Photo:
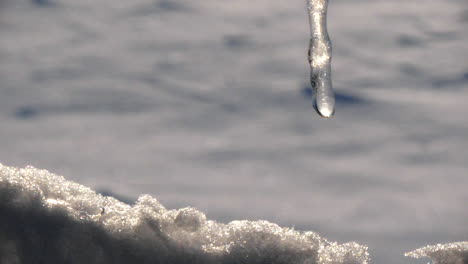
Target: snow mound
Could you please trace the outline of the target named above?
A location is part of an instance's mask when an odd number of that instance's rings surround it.
[[[347,264],[369,263],[369,255],[366,247],[353,242],[340,245],[326,240],[313,232],[301,232],[264,221],[235,221],[225,224],[207,220],[203,213],[193,208],[184,208],[177,210],[168,210],[154,198],[148,195],[142,195],[133,206],[121,202],[113,198],[100,195],[88,188],[48,172],[30,167],[21,169],[0,165],[0,263],[172,263],[262,263],[277,264],[281,263],[328,264],[348,263]]]
[[[458,242],[446,244],[439,244],[431,246],[428,246],[406,253],[405,256],[416,258],[428,257],[432,259],[434,264],[468,264],[468,241],[463,242]]]

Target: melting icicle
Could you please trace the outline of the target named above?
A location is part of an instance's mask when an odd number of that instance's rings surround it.
[[[314,107],[320,116],[327,118],[332,117],[335,111],[335,97],[332,89],[331,76],[331,54],[332,50],[331,46],[331,42],[328,35],[326,21],[328,0],[307,0],[308,7],[311,36],[309,45],[308,58],[311,69],[311,85],[315,95],[314,98]]]

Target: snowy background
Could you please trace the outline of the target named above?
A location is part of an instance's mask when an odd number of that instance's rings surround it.
[[[333,44],[333,80],[337,98],[336,117],[330,120],[319,119],[312,106],[308,81],[309,73],[306,56],[309,32],[305,1],[136,0],[132,1],[86,0],[0,0],[0,162],[5,165],[23,167],[30,164],[65,176],[69,179],[130,202],[143,193],[151,194],[169,208],[193,206],[207,213],[208,218],[226,222],[237,219],[263,219],[301,230],[313,230],[336,242],[356,241],[367,246],[375,263],[419,263],[403,256],[404,252],[427,245],[468,239],[468,2],[464,0],[331,0],[329,8],[329,31]]]

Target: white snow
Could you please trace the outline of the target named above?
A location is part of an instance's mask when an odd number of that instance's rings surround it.
[[[328,31],[333,42],[333,82],[336,95],[336,117],[326,121],[317,117],[311,103],[307,54],[310,33],[304,0],[241,0],[231,1],[209,0],[0,0],[0,162],[17,167],[33,166],[47,169],[100,192],[119,196],[131,204],[142,192],[153,196],[169,208],[193,206],[206,213],[207,217],[225,223],[237,219],[263,219],[299,230],[313,230],[337,242],[355,241],[368,246],[372,259],[379,264],[405,263],[403,252],[426,245],[467,240],[468,162],[468,9],[467,0],[331,0],[328,9]]]
[[[404,255],[415,258],[420,258],[427,257],[431,258],[434,264],[468,264],[468,241],[464,242],[457,242],[445,244],[439,244],[431,246],[427,246],[407,253]]]
[[[218,263],[321,264],[335,264],[344,263],[367,264],[369,260],[367,248],[353,242],[340,245],[330,242],[313,232],[300,232],[265,221],[234,221],[224,224],[206,219],[205,214],[191,207],[175,210],[168,210],[154,198],[148,195],[141,196],[133,206],[120,202],[114,198],[98,194],[88,188],[48,172],[30,167],[21,169],[0,165],[0,264],[25,263],[115,263]]]

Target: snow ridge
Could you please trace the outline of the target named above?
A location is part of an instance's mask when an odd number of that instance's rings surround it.
[[[457,242],[445,244],[439,244],[431,246],[428,246],[406,253],[405,256],[416,258],[430,257],[433,261],[433,264],[468,264],[468,241],[463,242]]]
[[[105,197],[84,186],[64,179],[47,171],[28,167],[21,169],[0,165],[0,247],[0,263],[190,263],[239,263],[300,264],[335,264],[342,263],[365,264],[369,263],[369,255],[366,247],[353,242],[340,245],[326,240],[313,232],[301,232],[265,221],[235,221],[225,224],[207,220],[205,214],[193,208],[184,208],[176,210],[168,210],[154,198],[148,195],[142,195],[133,206],[121,202],[111,197]]]

